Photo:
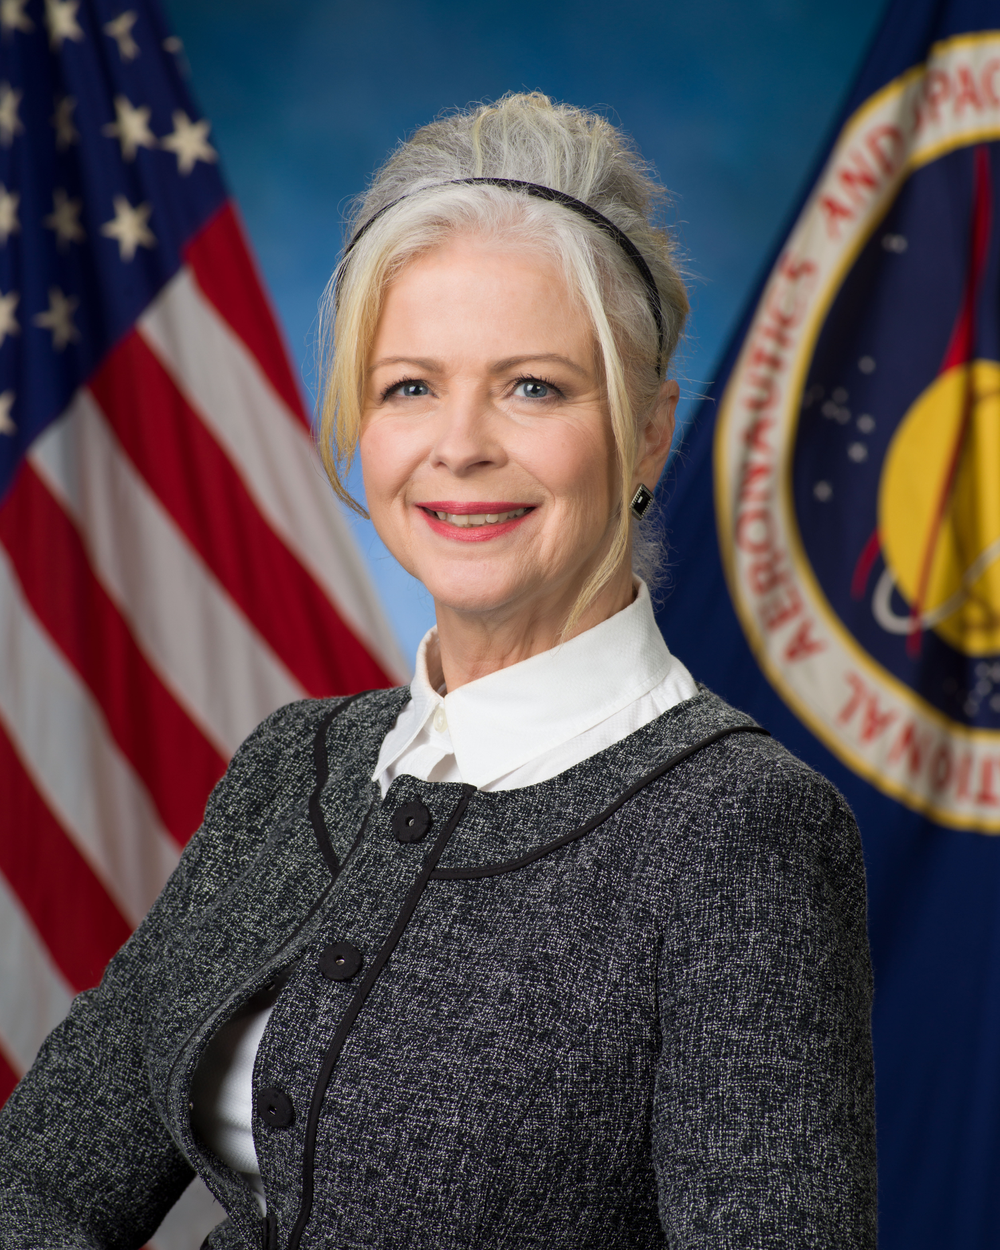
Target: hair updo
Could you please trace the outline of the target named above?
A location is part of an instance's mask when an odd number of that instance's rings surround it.
[[[387,287],[412,259],[460,233],[547,250],[561,265],[570,286],[577,292],[593,323],[620,469],[619,523],[611,549],[582,592],[568,627],[608,581],[629,551],[633,526],[627,498],[636,461],[639,426],[655,399],[689,311],[686,292],[675,261],[675,244],[666,230],[653,224],[650,216],[665,193],[629,139],[603,117],[568,105],[555,105],[541,93],[508,94],[496,103],[451,114],[417,130],[377,171],[367,192],[356,202],[348,224],[348,248],[328,286],[321,306],[320,339],[322,356],[319,448],[336,494],[355,511],[365,514],[344,483],[359,440],[367,365]],[[640,252],[654,278],[662,310],[662,344],[643,277],[620,245],[602,228],[566,206],[493,185],[457,183],[453,180],[485,176],[535,183],[564,193],[591,206],[622,230]],[[640,573],[651,574],[656,554],[637,550]]]

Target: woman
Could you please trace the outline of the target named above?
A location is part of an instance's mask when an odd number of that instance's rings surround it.
[[[330,1247],[873,1247],[875,1243],[870,991],[862,862],[854,820],[832,787],[692,679],[658,634],[645,585],[631,573],[635,533],[668,454],[678,385],[664,376],[687,309],[668,238],[647,219],[656,189],[639,158],[604,120],[530,95],[449,117],[419,131],[381,170],[359,209],[329,303],[335,316],[320,443],[336,490],[357,448],[370,512],[388,548],[434,597],[438,627],[423,639],[411,688],[293,705],[274,713],[241,748],[208,804],[204,824],[144,924],[50,1038],[3,1113],[0,1229],[5,1247],[140,1246],[197,1171],[229,1212],[209,1246]]]

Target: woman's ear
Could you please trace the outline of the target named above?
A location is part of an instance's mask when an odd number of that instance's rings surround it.
[[[641,430],[637,449],[639,456],[633,476],[633,487],[643,482],[651,491],[655,488],[669,455],[675,426],[675,412],[679,396],[679,387],[676,380],[670,379],[663,382]]]

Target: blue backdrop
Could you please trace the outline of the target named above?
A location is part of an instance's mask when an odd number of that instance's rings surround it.
[[[710,380],[719,354],[824,142],[884,8],[883,0],[700,0],[699,4],[645,0],[472,3],[467,0],[365,0],[165,0],[168,15],[183,40],[193,73],[193,91],[214,124],[213,135],[307,386],[312,386],[316,301],[340,254],[344,207],[398,140],[442,110],[515,90],[536,89],[577,105],[602,107],[630,132],[676,198],[672,215],[689,260],[694,310],[690,336],[677,364],[688,397]],[[386,554],[369,526],[359,523],[358,534],[407,655],[433,619],[426,595]]]

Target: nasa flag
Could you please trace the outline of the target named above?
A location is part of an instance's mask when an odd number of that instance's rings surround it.
[[[870,928],[876,983],[874,1018],[880,1163],[880,1243],[884,1250],[993,1247],[1000,1238],[1000,784],[1000,4],[995,0],[894,0],[826,153],[662,492],[674,587],[659,615],[668,642],[700,679],[757,719],[840,787],[858,815],[869,874]]]

